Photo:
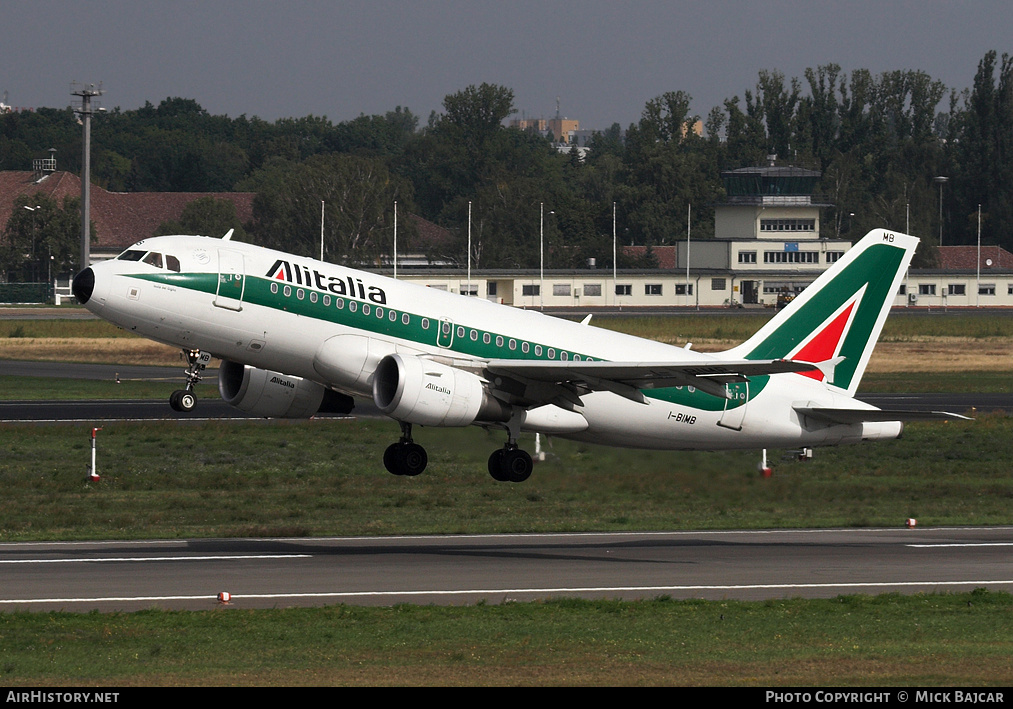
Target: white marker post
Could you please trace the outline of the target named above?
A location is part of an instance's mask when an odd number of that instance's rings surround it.
[[[97,473],[96,466],[96,447],[97,431],[102,430],[101,427],[95,428],[93,426],[91,436],[91,462],[90,473],[88,477],[89,481],[96,482],[100,481],[100,477]]]

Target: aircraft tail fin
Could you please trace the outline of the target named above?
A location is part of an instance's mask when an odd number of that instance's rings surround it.
[[[919,241],[916,237],[877,228],[865,236],[746,342],[724,354],[729,357],[743,359],[787,359],[818,363],[833,362],[833,367],[825,367],[800,374],[824,381],[854,395]]]

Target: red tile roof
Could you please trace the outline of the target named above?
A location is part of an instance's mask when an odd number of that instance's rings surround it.
[[[659,269],[674,269],[676,266],[676,246],[652,246],[651,250],[657,260]],[[621,248],[626,255],[635,258],[643,257],[646,254],[648,246],[622,246]]]
[[[210,196],[231,201],[235,204],[238,218],[244,224],[252,220],[252,208],[254,193],[193,193],[159,192],[115,193],[93,185],[91,191],[91,219],[95,225],[96,241],[92,249],[117,251],[151,235],[164,222],[178,219],[186,205],[197,198]],[[32,195],[41,193],[60,202],[67,196],[81,197],[81,182],[79,176],[66,172],[54,172],[36,183],[34,173],[29,171],[2,171],[0,175],[0,234],[4,230],[16,198],[20,195]]]
[[[939,261],[939,268],[953,270],[976,270],[978,266],[978,246],[944,246],[938,247]],[[987,269],[1000,270],[1013,270],[1013,254],[997,246],[981,246],[980,267],[983,271]]]

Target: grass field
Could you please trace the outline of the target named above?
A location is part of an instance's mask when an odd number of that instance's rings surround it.
[[[228,610],[189,613],[149,611],[127,614],[0,614],[0,682],[7,686],[89,686],[93,687],[166,686],[510,686],[983,687],[999,691],[1013,683],[1013,649],[1009,631],[1013,597],[979,590],[972,593],[907,597],[892,595],[746,603],[656,600],[635,603],[569,600],[464,607],[396,606],[388,609],[339,606],[318,609]]]
[[[383,420],[339,421],[105,423],[98,442],[99,484],[86,482],[90,451],[90,425],[5,425],[0,428],[0,486],[0,536],[1,540],[205,537],[640,530],[899,525],[910,516],[927,525],[1007,524],[1013,492],[1008,460],[1013,459],[1013,423],[1004,415],[982,415],[975,422],[910,424],[901,440],[817,450],[811,462],[781,461],[778,451],[769,451],[777,473],[768,480],[757,474],[758,452],[675,452],[622,450],[552,439],[545,441],[548,458],[523,485],[494,484],[485,469],[488,453],[502,445],[502,434],[474,429],[417,429],[416,438],[429,450],[430,468],[416,479],[391,476],[382,469],[382,450],[399,435],[396,423]],[[521,444],[534,448],[529,436]]]

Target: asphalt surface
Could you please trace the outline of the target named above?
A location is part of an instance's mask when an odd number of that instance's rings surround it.
[[[205,609],[219,605],[218,594],[229,593],[231,608],[310,606],[341,603],[362,605],[498,603],[562,597],[636,599],[659,597],[752,600],[856,594],[957,592],[980,588],[1013,592],[1013,528],[901,528],[893,529],[746,531],[288,539],[262,539],[0,544],[0,610],[128,611],[146,608]]]

